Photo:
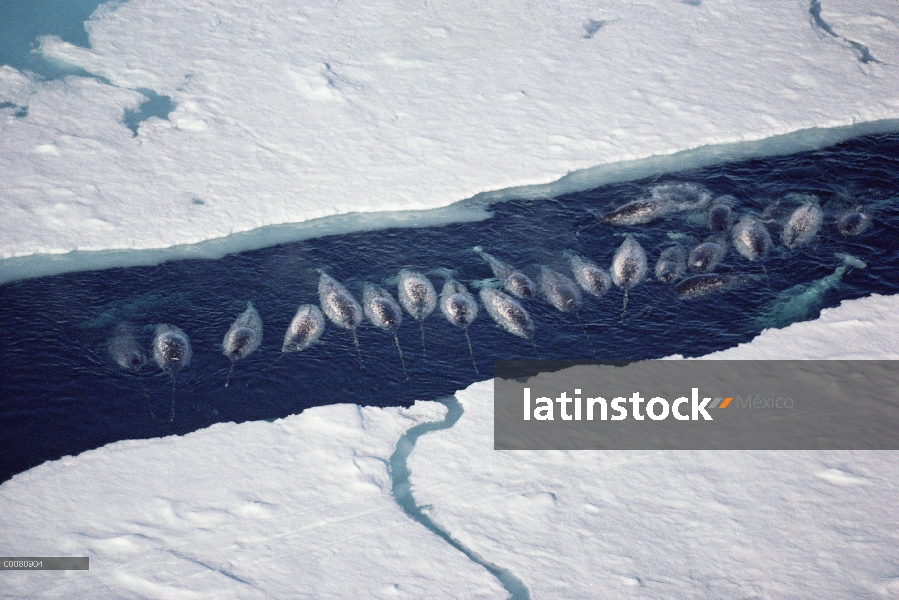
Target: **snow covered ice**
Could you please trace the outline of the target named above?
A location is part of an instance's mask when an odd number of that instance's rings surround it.
[[[396,211],[439,209],[486,192],[484,198],[503,196],[511,188],[541,196],[748,155],[797,151],[872,130],[895,129],[899,110],[899,68],[891,60],[897,46],[897,8],[894,2],[823,2],[821,16],[843,39],[819,31],[803,2],[727,3],[723,2],[598,5],[581,0],[523,9],[516,3],[443,3],[423,9],[383,2],[291,3],[216,0],[194,7],[172,0],[134,0],[102,6],[87,24],[90,48],[42,38],[39,49],[47,58],[75,65],[110,82],[83,77],[38,82],[10,67],[0,67],[0,101],[29,107],[26,118],[0,117],[0,211],[0,258],[79,252],[64,259],[8,263],[19,275],[190,256],[194,244],[227,237],[224,247],[203,245],[196,252],[220,254],[315,234],[307,228],[284,229],[273,226],[328,218],[316,231],[360,226],[339,216],[378,212],[365,224],[396,223]],[[138,88],[170,97],[175,107],[166,120],[154,117],[142,122],[135,138],[122,117],[147,99]],[[456,212],[420,215],[422,219],[483,218],[460,204]],[[880,62],[861,63],[845,39],[860,40]],[[158,254],[133,254],[134,249],[168,249]],[[415,222],[417,215],[404,212],[403,222]]]

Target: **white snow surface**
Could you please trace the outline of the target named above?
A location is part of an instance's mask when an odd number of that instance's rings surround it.
[[[475,553],[515,573],[529,589],[532,598],[870,598],[899,596],[899,527],[892,507],[899,496],[899,452],[850,451],[780,452],[655,451],[505,452],[493,450],[493,386],[488,380],[455,394],[465,411],[454,427],[422,437],[409,461],[413,495],[437,524]],[[750,343],[709,357],[733,359],[771,359],[896,358],[899,351],[899,296],[874,296],[822,311],[821,319],[763,333]]]
[[[815,27],[806,1],[667,0],[616,3],[575,0],[524,5],[506,0],[417,3],[377,0],[332,2],[131,0],[103,5],[86,24],[91,48],[77,47],[52,37],[42,38],[39,50],[48,58],[74,65],[107,80],[76,76],[41,82],[9,67],[0,67],[0,101],[29,107],[26,118],[0,113],[0,258],[84,251],[157,249],[198,243],[264,227],[358,213],[422,210],[444,207],[481,193],[552,182],[571,172],[589,169],[566,187],[588,188],[614,176],[615,169],[597,172],[588,168],[703,148],[733,147],[730,157],[756,152],[739,143],[776,139],[764,152],[783,152],[835,140],[820,129],[848,126],[837,138],[865,131],[851,126],[875,121],[892,130],[899,115],[899,4],[892,0],[823,1],[822,17],[837,36]],[[171,98],[177,108],[166,118],[143,121],[135,138],[122,122],[124,111],[141,105],[143,87]],[[878,62],[862,63],[848,40],[866,44]],[[692,166],[710,157],[699,151],[692,159],[662,166]]]
[[[386,461],[403,431],[420,422],[441,419],[446,409],[437,402],[420,402],[409,408],[365,408],[350,404],[314,408],[276,422],[224,423],[180,437],[118,442],[96,450],[43,464],[0,485],[0,549],[18,556],[90,556],[90,571],[50,572],[2,571],[0,593],[3,598],[157,598],[161,600],[201,598],[502,598],[503,590],[490,574],[405,515],[393,499]]]

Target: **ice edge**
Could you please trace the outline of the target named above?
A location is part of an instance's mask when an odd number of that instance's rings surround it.
[[[755,140],[701,146],[668,154],[604,164],[572,172],[549,183],[513,187],[479,193],[470,198],[436,209],[341,214],[302,222],[266,226],[200,242],[162,248],[140,249],[78,250],[65,253],[25,255],[0,259],[0,283],[72,272],[139,266],[150,266],[173,260],[190,259],[217,259],[226,255],[325,236],[392,228],[437,226],[453,223],[482,221],[492,216],[488,209],[490,204],[518,198],[531,199],[550,198],[591,189],[604,185],[753,158],[784,155],[816,150],[862,135],[899,132],[899,117],[831,127],[815,127]]]

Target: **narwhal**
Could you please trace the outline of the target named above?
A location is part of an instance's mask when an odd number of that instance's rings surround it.
[[[174,419],[175,381],[175,372],[189,366],[192,356],[192,348],[187,334],[178,327],[167,324],[155,325],[155,334],[153,342],[153,356],[156,363],[160,368],[170,373],[172,381],[172,398],[170,422]]]
[[[576,312],[582,307],[582,298],[580,290],[576,283],[563,274],[541,265],[538,280],[541,292],[545,299],[560,312]]]
[[[307,349],[319,340],[325,329],[325,319],[320,309],[312,304],[304,304],[299,307],[286,331],[281,351],[282,353],[297,352]]]
[[[263,325],[260,315],[249,301],[246,310],[233,322],[223,340],[223,353],[230,359],[231,363],[225,386],[227,388],[236,362],[244,358],[256,350],[261,344],[263,332]]]
[[[441,292],[439,303],[441,311],[449,322],[453,325],[462,328],[465,334],[475,372],[479,373],[474,357],[470,337],[468,333],[468,328],[478,315],[478,308],[476,300],[466,287],[451,277],[447,277]]]
[[[536,353],[536,346],[534,342],[534,325],[529,314],[516,299],[498,290],[487,287],[481,290],[479,295],[487,311],[496,323],[508,332],[519,337],[530,340]]]
[[[687,261],[687,265],[690,270],[696,272],[710,272],[714,270],[726,254],[726,241],[719,238],[712,238],[698,245],[690,251]]]
[[[393,333],[394,338],[404,372],[408,377],[401,349],[396,330],[402,323],[402,309],[390,293],[381,287],[366,283],[363,287],[363,308],[365,315],[373,325],[380,329]]]
[[[408,269],[402,269],[398,275],[398,297],[402,306],[420,325],[423,350],[423,356],[425,352],[425,344],[423,322],[435,309],[437,305],[437,293],[429,279],[421,273]]]
[[[764,223],[756,217],[751,215],[744,215],[733,229],[732,240],[737,252],[749,260],[754,261],[765,257],[770,250],[772,243],[770,234]]]
[[[844,253],[839,253],[835,255],[842,262],[833,273],[818,280],[805,284],[796,285],[782,292],[764,309],[756,320],[757,326],[762,329],[771,327],[776,328],[784,327],[794,322],[812,318],[821,310],[825,293],[838,286],[845,274],[853,268],[862,269],[866,267],[866,263],[855,257]]]
[[[624,290],[624,295],[622,313],[622,319],[627,307],[629,290],[645,280],[647,269],[647,259],[645,251],[639,243],[631,234],[627,234],[624,241],[616,251],[613,257],[611,272],[613,283]]]
[[[860,234],[867,230],[871,224],[871,217],[860,208],[842,214],[838,220],[837,225],[838,230],[844,238]]]
[[[663,250],[655,266],[655,278],[662,283],[670,284],[682,279],[687,269],[687,252],[681,245],[675,245],[667,248]]]
[[[606,294],[612,285],[612,281],[611,276],[607,270],[600,267],[591,261],[569,250],[565,250],[562,254],[569,259],[570,266],[576,281],[582,290],[596,297],[600,297]]]
[[[499,260],[484,251],[481,246],[474,246],[473,251],[480,255],[482,259],[486,261],[490,267],[494,275],[500,282],[506,291],[521,299],[528,299],[534,297],[537,291],[537,286],[529,277],[522,272]]]
[[[710,230],[719,233],[725,233],[730,229],[734,222],[733,209],[732,203],[735,199],[730,195],[716,198],[709,208],[707,214],[707,223]]]
[[[745,281],[750,278],[746,275],[732,274],[703,273],[691,276],[681,281],[674,286],[674,290],[680,299],[690,299],[716,292],[722,292],[730,289],[741,282]]]
[[[359,360],[361,365],[361,353],[356,332],[356,328],[361,324],[363,317],[363,312],[359,303],[346,288],[335,279],[320,271],[319,288],[319,296],[321,307],[325,315],[338,327],[349,330],[352,334],[354,344],[359,354]]]
[[[109,340],[108,348],[110,356],[121,368],[128,371],[137,372],[145,365],[148,359],[146,352],[137,342],[132,329],[128,324],[122,323],[117,325],[114,337]]]
[[[783,228],[781,236],[783,244],[791,249],[806,244],[811,241],[818,231],[823,221],[823,212],[816,201],[810,200],[795,210],[791,214]]]
[[[603,215],[602,220],[613,225],[631,225],[648,223],[658,218],[675,213],[704,209],[709,203],[712,196],[704,187],[688,183],[658,185],[651,190],[649,198],[642,198],[628,203]]]

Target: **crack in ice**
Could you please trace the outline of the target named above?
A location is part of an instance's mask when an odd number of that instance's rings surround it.
[[[456,423],[464,412],[462,406],[455,397],[438,400],[447,407],[447,413],[443,421],[435,421],[419,424],[406,431],[397,442],[395,449],[389,460],[390,474],[394,499],[407,515],[434,533],[475,563],[483,567],[497,579],[509,593],[510,600],[530,600],[530,594],[526,586],[509,571],[487,561],[450,536],[448,532],[440,527],[416,504],[411,492],[410,473],[407,462],[418,438],[432,431],[448,429]]]
[[[882,64],[882,62],[873,56],[867,46],[864,45],[837,34],[829,24],[823,20],[821,13],[822,9],[821,0],[810,0],[809,13],[812,19],[813,28],[820,30],[833,37],[843,41],[850,45],[857,54],[859,62],[867,64],[872,62]]]

